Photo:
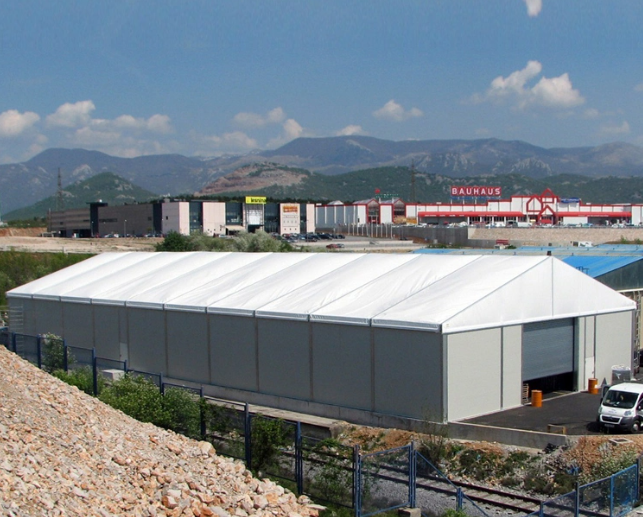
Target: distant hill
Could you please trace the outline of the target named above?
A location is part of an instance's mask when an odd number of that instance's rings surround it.
[[[199,192],[200,196],[215,197],[231,197],[249,195],[261,195],[277,200],[305,200],[326,202],[337,200],[348,202],[374,197],[376,189],[383,195],[397,196],[407,201],[412,200],[412,170],[408,167],[383,167],[330,176],[268,163],[246,167],[214,182]],[[586,203],[643,203],[643,177],[622,178],[618,177],[594,178],[568,174],[550,176],[542,179],[533,178],[520,174],[496,174],[458,178],[415,171],[415,200],[422,202],[451,202],[450,187],[454,185],[477,185],[502,186],[502,198],[518,195],[540,194],[549,187],[560,197],[579,197]]]
[[[48,149],[24,163],[0,165],[0,209],[3,213],[32,204],[56,193],[57,171],[61,170],[63,187],[106,171],[111,172],[143,188],[161,195],[192,194],[243,167],[268,163],[317,174],[334,176],[356,171],[377,170],[388,167],[409,167],[413,164],[419,173],[449,178],[463,178],[510,175],[518,174],[527,178],[540,179],[567,174],[593,178],[613,176],[624,177],[643,177],[643,148],[623,143],[616,143],[592,147],[546,149],[524,142],[493,139],[467,140],[392,141],[363,136],[345,136],[325,138],[298,138],[276,150],[244,155],[235,155],[204,159],[173,155],[159,155],[130,158],[113,157],[99,152],[80,149]],[[250,176],[243,181],[243,189],[270,188],[264,184],[253,184]],[[274,191],[285,191],[282,177],[274,183]],[[313,190],[322,192],[329,188],[320,184]],[[311,177],[309,186],[317,181]],[[268,180],[265,174],[260,181]]]
[[[148,201],[159,197],[158,195],[135,185],[112,173],[107,172],[73,183],[63,189],[63,209],[87,208],[87,203],[101,200],[111,205],[122,205]],[[15,210],[3,215],[3,220],[20,220],[31,219],[35,217],[44,217],[50,210],[57,210],[57,196],[50,196],[30,206]]]

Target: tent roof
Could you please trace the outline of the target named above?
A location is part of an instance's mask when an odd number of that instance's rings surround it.
[[[226,314],[255,317],[435,331],[446,333],[561,318],[634,310],[634,302],[554,257],[544,256],[321,253],[150,253],[131,252],[102,254],[10,291],[8,297],[24,297],[72,302]]]

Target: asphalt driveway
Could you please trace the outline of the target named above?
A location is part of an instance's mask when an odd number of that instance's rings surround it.
[[[584,392],[554,396],[550,395],[543,400],[542,407],[534,407],[527,405],[512,409],[466,420],[465,422],[475,424],[532,431],[560,433],[570,435],[578,435],[599,434],[596,422],[597,412],[601,396]]]

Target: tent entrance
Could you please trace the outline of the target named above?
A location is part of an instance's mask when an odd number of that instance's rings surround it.
[[[529,384],[530,390],[539,389],[545,393],[550,393],[554,391],[573,391],[574,384],[574,321],[571,317],[567,319],[525,324],[523,328],[522,367],[522,382]]]

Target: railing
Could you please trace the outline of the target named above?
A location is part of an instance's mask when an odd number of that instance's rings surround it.
[[[98,376],[116,379],[121,372],[144,377],[155,384],[164,395],[174,389],[188,390],[201,405],[201,438],[212,442],[218,453],[244,460],[249,468],[292,483],[296,491],[326,503],[352,508],[357,517],[366,517],[403,507],[419,507],[425,517],[454,508],[473,517],[487,517],[486,513],[471,500],[436,467],[411,445],[362,455],[358,446],[348,447],[332,439],[322,440],[302,435],[301,423],[250,413],[249,405],[203,396],[203,389],[165,381],[162,373],[152,373],[128,369],[127,362],[97,357],[94,350],[69,346],[59,338],[12,333],[0,329],[0,344],[41,368],[50,371],[53,364],[60,365],[68,372],[83,368],[92,369],[93,391],[98,394]],[[580,486],[574,491],[542,503],[540,509],[529,516],[590,516],[621,517],[632,510],[640,498],[640,469],[638,463],[607,478]]]

